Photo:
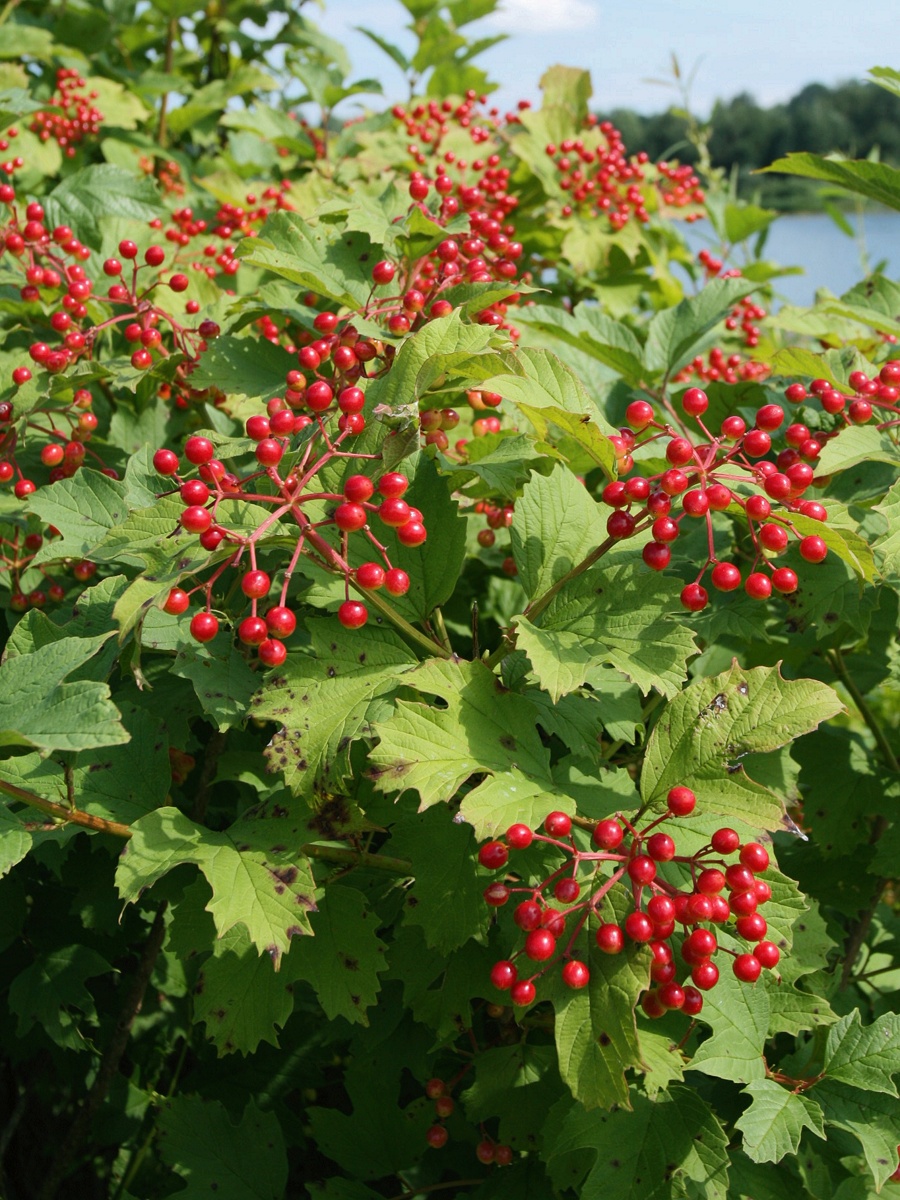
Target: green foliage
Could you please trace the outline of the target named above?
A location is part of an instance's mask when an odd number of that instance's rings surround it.
[[[811,128],[806,154],[783,159],[747,98],[717,109],[698,170],[632,157],[590,111],[592,80],[575,66],[547,70],[542,107],[492,116],[478,56],[498,39],[471,33],[495,0],[402,0],[410,21],[401,45],[364,30],[406,77],[413,100],[375,113],[352,107],[382,84],[357,78],[344,48],[310,19],[302,2],[21,3],[4,9],[0,125],[21,159],[0,199],[0,962],[4,973],[2,1193],[12,1197],[156,1200],[180,1195],[338,1200],[464,1192],[475,1200],[771,1200],[889,1195],[900,1145],[898,595],[898,284],[878,274],[807,309],[772,310],[778,266],[760,259],[775,213],[720,186],[721,130],[743,130],[746,165],[774,164],[900,208],[895,167],[831,157],[851,104],[872,117],[896,104],[897,72],[875,70],[881,89],[806,90],[787,109]],[[717,243],[694,258],[678,225],[706,214]],[[97,107],[76,131],[57,120]]]

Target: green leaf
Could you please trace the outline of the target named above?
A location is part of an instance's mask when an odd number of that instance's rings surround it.
[[[825,1139],[824,1121],[821,1108],[810,1096],[790,1091],[769,1078],[751,1081],[742,1092],[751,1098],[751,1104],[734,1124],[743,1133],[743,1149],[754,1162],[779,1162],[788,1154],[797,1154],[803,1130],[807,1129],[820,1138]]]
[[[602,312],[597,306],[580,303],[571,314],[560,309],[539,305],[525,309],[516,317],[517,323],[560,340],[609,367],[633,386],[640,386],[645,372],[643,361],[643,347],[629,327]]]
[[[391,853],[411,860],[414,882],[408,890],[404,917],[405,923],[421,927],[428,946],[447,955],[473,937],[486,935],[491,913],[482,896],[487,880],[477,864],[477,839],[471,825],[456,823],[448,809],[436,807],[400,823],[392,832]]]
[[[726,238],[732,243],[739,243],[767,229],[778,218],[778,213],[752,204],[740,203],[741,204],[730,203],[725,206],[724,215],[724,229]]]
[[[335,1108],[311,1107],[306,1110],[317,1148],[353,1176],[364,1180],[375,1179],[405,1171],[423,1152],[425,1133],[433,1118],[433,1107],[418,1099],[404,1109],[398,1109],[399,1081],[374,1065],[358,1068],[346,1086],[353,1112],[343,1112]]]
[[[897,1097],[898,1092],[892,1076],[900,1070],[900,1014],[886,1013],[868,1026],[862,1026],[858,1009],[854,1009],[829,1029],[825,1052],[824,1069],[829,1079],[870,1091],[884,1092]]]
[[[754,284],[742,277],[710,281],[696,296],[685,299],[673,308],[663,310],[653,317],[648,327],[644,358],[646,368],[652,375],[668,377],[676,372],[689,361],[701,339],[727,317],[736,303],[755,289]]]
[[[303,839],[302,826],[288,816],[257,818],[248,813],[225,832],[213,832],[195,824],[174,807],[162,807],[133,823],[133,836],[122,851],[116,874],[116,886],[124,902],[135,902],[143,891],[181,863],[195,863],[208,879],[213,895],[206,907],[213,916],[220,937],[237,925],[244,925],[259,952],[268,951],[277,967],[293,936],[312,932],[308,914],[315,909],[313,877],[308,859],[299,857],[295,848]]]
[[[587,938],[590,981],[586,988],[574,990],[558,985],[552,997],[556,1014],[554,1029],[560,1072],[575,1098],[587,1109],[630,1104],[630,1095],[625,1076],[626,1069],[643,1067],[634,1013],[639,994],[648,987],[650,958],[644,948],[629,947],[625,954],[606,955],[596,947],[593,935],[597,925],[591,925]],[[605,919],[616,920],[616,913]]]
[[[158,1120],[160,1154],[164,1162],[188,1183],[185,1196],[215,1195],[218,1200],[281,1200],[288,1177],[288,1164],[278,1118],[271,1112],[261,1112],[253,1100],[248,1103],[238,1123],[233,1123],[221,1102],[181,1095],[164,1101]]]
[[[583,484],[566,468],[558,465],[548,477],[533,471],[516,505],[515,520],[510,530],[512,549],[520,580],[528,596],[533,598],[546,591],[586,558],[603,538],[602,518],[598,507]]]
[[[663,807],[668,789],[681,783],[695,791],[700,809],[708,808],[722,817],[734,816],[769,829],[779,828],[784,803],[768,789],[752,780],[738,763],[744,755],[774,750],[840,712],[843,707],[832,689],[813,680],[785,681],[777,668],[758,667],[746,672],[735,662],[729,670],[713,678],[698,680],[672,701],[650,734],[641,777],[641,793],[644,804],[658,810]]]
[[[881,1093],[848,1086],[826,1078],[815,1085],[812,1093],[824,1112],[826,1125],[847,1131],[855,1136],[861,1145],[866,1162],[875,1180],[876,1189],[880,1188],[890,1177],[897,1165],[897,1147],[900,1142],[900,1107],[894,1097],[887,1097]]]
[[[573,449],[587,455],[591,467],[600,465],[609,480],[616,477],[616,454],[612,443],[587,416],[583,416],[550,406],[537,408],[523,402],[518,403],[519,410],[531,422],[541,442],[559,443],[555,448],[558,454],[563,454],[570,463],[580,455],[571,453]],[[576,445],[572,448],[567,444],[569,439]],[[554,430],[560,431],[562,438],[555,434]]]
[[[872,161],[858,161],[827,157],[803,152],[789,154],[785,157],[780,158],[761,170],[820,180],[839,186],[893,209],[900,209],[900,170],[883,163]]]
[[[94,998],[85,986],[87,980],[114,971],[109,963],[94,950],[78,943],[53,947],[43,951],[37,959],[14,978],[9,987],[8,1001],[10,1010],[18,1018],[16,1032],[17,1038],[24,1038],[36,1024],[58,1045],[74,1050],[82,1048],[85,1033],[80,1027],[81,1020],[72,1009],[78,1010],[82,1017],[93,1021],[97,1015]]]
[[[900,580],[900,482],[896,482],[890,489],[879,504],[874,505],[874,510],[882,516],[887,523],[887,530],[873,544],[872,550],[876,553],[884,575],[891,579]]]
[[[508,359],[505,372],[492,375],[482,385],[487,389],[497,391],[516,406],[526,405],[531,409],[558,409],[591,422],[602,432],[611,434],[619,432],[606,420],[596,403],[574,372],[555,355],[546,350],[521,348],[515,356]]]
[[[720,1123],[703,1099],[688,1087],[678,1086],[652,1100],[638,1093],[632,1093],[634,1112],[621,1108],[609,1113],[586,1110],[578,1104],[559,1104],[550,1115],[545,1153],[550,1176],[559,1192],[573,1189],[579,1200],[662,1200],[679,1196],[725,1200],[728,1168],[727,1139]]]
[[[522,697],[507,691],[493,673],[480,662],[430,660],[404,676],[403,684],[421,694],[418,701],[398,700],[393,718],[373,724],[379,743],[370,753],[371,775],[380,791],[404,792],[412,787],[419,792],[422,808],[452,799],[459,787],[474,773],[502,776],[504,785],[512,786],[517,777],[550,789],[549,758],[535,727],[533,707]],[[480,784],[467,795],[467,800],[485,785]],[[431,698],[437,696],[445,703],[437,707]]]
[[[8,806],[10,802],[5,795],[0,801],[0,878],[8,874],[10,870],[28,854],[32,846],[32,836],[23,819],[18,815],[11,812]]]
[[[55,526],[61,533],[61,539],[46,540],[36,561],[51,561],[62,556],[83,557],[100,544],[109,531],[124,522],[128,511],[125,499],[125,486],[121,481],[113,480],[98,471],[82,470],[72,477],[60,480],[52,487],[41,488],[29,498],[29,508],[47,524]]]
[[[900,454],[890,436],[874,426],[850,426],[837,437],[826,443],[816,469],[822,474],[834,474],[848,469],[861,463],[872,461],[886,462],[896,466],[900,461]]]
[[[378,974],[386,969],[385,944],[377,937],[378,919],[361,892],[338,883],[330,883],[318,910],[311,918],[313,938],[304,939],[294,947],[287,960],[286,970],[290,978],[304,980],[311,984],[328,1020],[342,1017],[352,1023],[369,1024],[367,1010],[376,1004],[380,985]]]
[[[297,792],[309,792],[316,779],[334,776],[336,784],[346,769],[345,746],[366,731],[374,700],[392,692],[404,681],[403,669],[412,667],[416,658],[394,631],[370,623],[350,640],[336,618],[318,618],[308,622],[312,648],[309,656],[292,652],[286,662],[251,702],[255,719],[276,721],[279,726],[266,751],[270,769],[282,771],[287,785]]]
[[[259,686],[259,676],[251,668],[245,656],[232,641],[219,638],[210,645],[200,645],[185,638],[172,666],[173,674],[191,681],[204,713],[223,731],[243,721],[247,715],[251,701]]]
[[[283,395],[286,385],[285,378],[288,371],[296,368],[296,358],[288,354],[283,348],[264,339],[226,335],[216,340],[202,356],[191,377],[192,386],[200,388],[216,387],[229,396],[245,396],[264,403],[274,396]]]
[[[311,225],[295,212],[278,212],[268,218],[258,237],[244,239],[237,248],[237,257],[248,264],[267,269],[273,273],[334,302],[352,309],[364,306],[371,290],[370,243],[365,235],[351,234],[321,222]]]
[[[495,958],[486,947],[471,939],[448,957],[435,950],[427,949],[422,931],[406,925],[390,946],[390,978],[402,981],[404,1002],[417,1022],[432,1030],[439,1039],[455,1040],[461,1029],[472,1028],[474,1010],[490,988],[489,975]]]
[[[700,1045],[691,1062],[691,1068],[716,1077],[744,1083],[764,1079],[766,1070],[762,1052],[768,1035],[769,1005],[766,989],[761,984],[747,985],[737,980],[730,968],[730,964],[723,963],[719,980],[715,988],[705,994],[703,1008],[698,1020],[711,1026],[712,1035]]]
[[[107,162],[86,167],[67,176],[44,198],[45,220],[52,226],[65,224],[77,231],[79,240],[99,251],[102,245],[101,223],[114,216],[145,223],[165,214],[154,179],[138,175]]]
[[[253,1054],[262,1041],[278,1046],[276,1029],[283,1027],[293,1011],[294,999],[291,980],[287,971],[277,972],[270,957],[259,953],[243,929],[237,927],[222,938],[215,949],[215,954],[205,962],[193,990],[194,1019],[206,1025],[208,1034],[220,1055],[236,1052]]]
[[[68,676],[86,664],[108,640],[109,633],[94,637],[68,637],[40,646],[29,655],[27,672],[15,659],[5,661],[0,667],[0,745],[29,745],[43,750],[82,750],[125,743],[129,736],[121,724],[119,711],[111,701],[109,688],[105,683],[92,681],[66,682]]]
[[[585,681],[590,671],[604,664],[612,665],[645,692],[657,689],[665,695],[674,695],[686,677],[687,661],[697,650],[690,630],[684,627],[678,607],[677,583],[632,563],[590,569],[565,586],[535,621],[516,618],[518,646],[527,653],[540,683],[554,697],[568,693]]]

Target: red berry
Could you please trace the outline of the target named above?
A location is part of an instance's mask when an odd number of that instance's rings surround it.
[[[753,956],[763,968],[771,969],[775,967],[780,959],[780,952],[777,946],[773,943],[769,941],[760,941],[753,951]]]
[[[796,591],[799,582],[796,573],[791,569],[786,567],[782,567],[775,570],[772,575],[772,586],[778,591],[784,594],[789,594]]]
[[[657,894],[652,897],[647,905],[647,914],[655,925],[666,924],[675,918],[675,906],[671,899],[665,895]]]
[[[195,614],[190,623],[190,632],[194,640],[203,643],[213,640],[218,632],[219,624],[214,614],[202,611]]]
[[[357,629],[365,625],[368,618],[368,611],[365,605],[360,602],[348,600],[342,603],[337,612],[337,617],[342,626],[348,629]]]
[[[591,836],[595,844],[603,849],[614,850],[620,845],[624,837],[624,832],[619,822],[611,818],[607,818],[598,822]]]
[[[365,563],[356,569],[355,573],[357,581],[361,587],[371,590],[377,589],[383,586],[385,579],[385,570],[378,563]]]
[[[761,873],[768,868],[770,861],[769,855],[765,848],[759,843],[746,843],[740,848],[739,859],[740,863],[755,873]]]
[[[209,463],[214,455],[214,445],[209,439],[199,436],[192,436],[187,439],[184,449],[185,455],[190,462],[196,465]]]
[[[508,851],[505,844],[495,840],[487,843],[480,848],[478,854],[479,863],[488,869],[495,870],[505,865],[508,859]]]
[[[664,833],[656,833],[651,835],[646,844],[647,855],[656,862],[668,862],[674,857],[676,848],[674,840],[668,835]]]
[[[540,927],[543,913],[539,905],[534,900],[526,900],[517,905],[513,914],[513,920],[518,927],[525,932],[529,932]]]
[[[693,812],[696,802],[696,798],[693,792],[688,788],[680,785],[670,789],[667,795],[667,805],[669,812],[676,816],[686,816]]]
[[[527,957],[539,962],[546,961],[552,957],[556,949],[556,938],[549,929],[541,928],[529,932],[525,940],[524,951]]]
[[[598,948],[603,952],[609,954],[618,954],[624,949],[625,941],[623,931],[617,924],[607,923],[600,926],[596,932],[595,938]]]
[[[717,590],[725,592],[733,591],[741,585],[741,572],[734,564],[721,562],[715,565],[710,576],[712,584]]]
[[[264,438],[256,445],[255,456],[260,464],[265,467],[275,467],[281,460],[285,450],[280,442],[272,438]]]
[[[811,563],[818,563],[823,561],[827,555],[828,549],[826,544],[823,539],[815,535],[809,535],[802,539],[799,546],[799,551],[804,560]]]
[[[555,811],[548,814],[543,823],[546,833],[552,837],[559,838],[566,837],[570,834],[572,826],[571,819],[566,813]]]
[[[765,937],[767,930],[767,922],[759,913],[755,912],[738,918],[735,925],[737,933],[747,941],[758,942]]]
[[[181,526],[188,532],[199,534],[209,529],[212,523],[212,515],[207,509],[197,505],[193,505],[184,509],[179,518]]]
[[[682,1008],[682,1012],[689,1016],[694,1017],[699,1014],[703,1007],[703,997],[697,989],[689,985],[684,988],[684,1002]]]
[[[268,631],[266,623],[262,618],[251,616],[242,620],[238,627],[238,638],[244,645],[259,646],[268,638]]]
[[[279,605],[271,608],[265,615],[266,626],[270,633],[277,634],[281,637],[289,636],[296,628],[296,617],[289,608]]]
[[[406,476],[396,472],[390,472],[381,476],[378,482],[377,489],[386,499],[395,499],[401,497],[410,485]]]
[[[399,568],[391,568],[386,572],[385,579],[385,587],[388,592],[395,596],[400,596],[404,595],[408,592],[410,585],[410,579],[407,573]]]
[[[590,973],[586,964],[578,960],[571,960],[564,965],[562,972],[562,977],[563,981],[569,988],[578,989],[585,987],[588,983],[590,978]]]
[[[437,1124],[431,1126],[426,1133],[426,1140],[429,1146],[433,1148],[440,1149],[448,1142],[449,1135],[445,1127]]]
[[[686,414],[693,416],[700,416],[708,409],[708,398],[705,392],[698,388],[694,387],[688,389],[682,397],[682,406]]]
[[[421,545],[427,539],[427,532],[425,526],[421,521],[412,520],[397,528],[397,537],[401,544],[407,547],[415,547]]]
[[[624,924],[625,932],[631,940],[640,943],[645,943],[651,941],[655,935],[654,923],[647,914],[635,910],[627,916]]]
[[[501,990],[508,990],[516,981],[518,973],[514,964],[507,960],[496,962],[490,973],[490,978],[493,986]]]
[[[522,823],[518,823],[511,826],[507,831],[506,836],[507,842],[510,848],[521,849],[527,848],[532,842],[534,835],[530,827]]]
[[[524,1007],[530,1005],[535,1000],[535,988],[533,983],[527,980],[519,980],[513,984],[510,990],[510,999],[515,1006]]]
[[[683,607],[692,612],[698,612],[703,610],[707,606],[708,600],[708,593],[700,584],[695,582],[687,585],[683,588],[680,597]]]
[[[665,1009],[676,1010],[683,1008],[685,1000],[685,994],[683,988],[677,982],[669,982],[663,984],[658,990],[659,1001]]]
[[[747,578],[745,582],[745,592],[753,599],[765,600],[771,596],[772,588],[772,584],[768,576],[760,572],[753,572]]]
[[[353,503],[345,503],[338,506],[334,514],[334,520],[337,528],[345,532],[353,532],[361,529],[366,525],[368,517],[366,511],[361,505]]]
[[[757,957],[752,954],[741,954],[734,959],[733,972],[739,981],[753,984],[758,978],[762,970],[762,965]]]
[[[152,460],[155,469],[160,475],[167,476],[177,473],[179,466],[179,460],[176,454],[170,450],[166,449],[160,449],[155,452]]]
[[[175,587],[171,589],[163,607],[164,611],[171,615],[179,615],[186,611],[190,602],[188,594],[180,588]]]
[[[396,269],[393,263],[384,260],[375,264],[372,270],[372,277],[374,282],[379,285],[385,285],[389,283],[393,280]]]

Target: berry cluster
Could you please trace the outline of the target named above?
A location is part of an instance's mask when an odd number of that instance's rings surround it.
[[[840,429],[850,425],[863,425],[871,422],[879,409],[882,418],[876,422],[879,429],[895,429],[900,423],[900,360],[890,360],[881,367],[877,378],[870,378],[864,371],[856,370],[850,374],[848,380],[852,393],[846,396],[825,379],[816,379],[811,382],[808,393],[802,384],[793,384],[786,392],[787,398],[798,404],[816,399],[825,413],[838,419],[837,429],[828,436],[835,436]]]
[[[56,78],[56,87],[51,100],[51,106],[35,114],[28,127],[44,142],[54,139],[69,158],[74,157],[78,145],[89,135],[95,135],[99,132],[104,115],[93,105],[99,94],[95,91],[83,92],[86,82],[75,68],[58,68]]]
[[[822,441],[797,422],[785,429],[785,448],[771,459],[772,437],[786,421],[782,406],[768,403],[758,408],[752,428],[738,414],[724,418],[719,434],[713,435],[702,420],[709,403],[706,393],[697,387],[686,389],[681,398],[682,414],[699,424],[704,440],[696,442],[689,426],[666,398],[662,401],[672,422],[657,419],[652,403],[638,399],[627,406],[627,426],[620,431],[619,442],[626,455],[619,459],[620,474],[632,469],[632,450],[660,439],[665,442],[666,469],[655,474],[615,480],[603,489],[602,501],[614,509],[607,522],[607,536],[614,542],[648,529],[653,539],[645,544],[641,556],[648,567],[659,572],[668,566],[684,520],[706,521],[708,552],[697,576],[681,593],[682,605],[691,611],[701,611],[708,603],[708,592],[701,582],[708,569],[712,587],[726,593],[742,586],[753,599],[767,599],[774,591],[787,595],[797,590],[799,577],[790,566],[772,566],[771,559],[786,551],[791,537],[798,541],[801,558],[809,564],[822,563],[828,552],[825,540],[817,535],[800,535],[790,518],[795,512],[823,522],[828,514],[819,502],[802,498],[814,480],[813,464],[821,453]],[[744,516],[749,534],[746,575],[735,562],[720,560],[715,547],[713,513],[727,511]],[[787,389],[787,398],[797,402],[806,389],[796,383]]]
[[[743,982],[754,983],[764,968],[775,968],[781,953],[767,937],[767,922],[758,910],[772,895],[768,883],[756,877],[769,867],[769,854],[759,842],[743,843],[732,828],[716,829],[707,845],[690,855],[679,855],[672,835],[657,828],[671,818],[685,817],[694,811],[696,799],[689,787],[677,786],[668,791],[666,812],[639,830],[621,814],[598,821],[592,828],[590,849],[580,845],[571,817],[559,811],[549,814],[540,833],[521,823],[509,827],[504,840],[489,841],[479,849],[479,862],[486,869],[507,871],[510,850],[523,850],[536,841],[559,849],[565,858],[561,865],[534,888],[507,874],[484,889],[485,903],[500,908],[515,894],[525,895],[514,908],[513,921],[526,936],[521,950],[494,965],[490,980],[496,988],[509,992],[512,1004],[524,1007],[535,1002],[537,981],[553,964],[562,963],[561,974],[565,986],[579,990],[590,982],[588,963],[575,956],[576,945],[589,919],[596,923],[595,942],[602,954],[622,954],[627,944],[648,945],[652,954],[651,985],[640,1000],[645,1015],[656,1018],[673,1009],[695,1016],[702,1010],[703,992],[717,985],[720,970],[712,960],[720,952],[731,957],[734,975]],[[621,925],[607,920],[600,913],[605,899],[616,886],[629,896],[632,909]],[[750,951],[719,944],[714,925],[753,947]],[[690,978],[679,982],[679,958]],[[529,973],[520,972],[521,962],[529,963]],[[680,937],[677,955],[671,943]],[[725,860],[736,853],[738,860],[729,864]]]
[[[454,1112],[456,1105],[450,1093],[454,1084],[439,1078],[431,1078],[425,1085],[425,1095],[434,1102],[436,1122],[429,1127],[426,1133],[426,1141],[433,1149],[439,1149],[446,1145],[449,1139],[449,1132],[442,1122]],[[476,1156],[481,1163],[488,1165],[508,1166],[513,1161],[513,1152],[510,1146],[496,1142],[485,1134],[482,1128],[482,1139],[476,1147]]]
[[[421,513],[403,499],[409,480],[399,472],[384,472],[376,482],[362,474],[350,475],[344,482],[342,494],[313,490],[313,481],[325,465],[335,458],[377,460],[377,455],[351,453],[344,444],[357,431],[344,424],[348,407],[361,418],[363,394],[359,388],[346,388],[335,398],[327,384],[306,398],[315,416],[296,415],[283,399],[270,401],[266,415],[251,416],[247,421],[247,436],[254,445],[255,466],[241,477],[229,471],[217,457],[211,440],[197,435],[188,438],[183,451],[187,462],[198,468],[196,478],[182,475],[178,456],[171,449],[159,448],[152,459],[158,473],[175,481],[184,508],[179,519],[181,529],[197,537],[207,552],[231,551],[206,580],[188,591],[178,587],[171,589],[163,608],[176,616],[189,609],[191,592],[203,592],[206,605],[190,619],[191,637],[200,642],[210,642],[219,632],[219,620],[212,610],[212,590],[226,569],[249,562],[239,582],[242,595],[251,602],[251,613],[238,623],[239,642],[256,649],[265,666],[280,666],[287,654],[282,639],[296,629],[296,616],[285,604],[292,574],[304,553],[327,570],[344,575],[346,597],[336,615],[347,629],[361,628],[369,618],[366,604],[349,598],[351,584],[364,594],[383,588],[394,596],[404,595],[410,584],[407,573],[391,564],[388,551],[368,526],[372,515],[394,531],[401,546],[421,546],[427,535]],[[272,591],[272,577],[257,565],[258,541],[283,517],[291,517],[301,531],[284,572],[278,602],[261,616],[257,608]],[[249,535],[230,528],[218,512],[223,501],[237,497],[270,507],[272,513]],[[348,541],[354,532],[362,532],[381,560],[350,567]],[[311,518],[305,506],[325,504],[334,507],[325,519]],[[339,431],[333,440],[324,422],[339,412]],[[338,532],[337,547],[323,535],[328,529]],[[287,472],[279,470],[286,454],[291,465]]]

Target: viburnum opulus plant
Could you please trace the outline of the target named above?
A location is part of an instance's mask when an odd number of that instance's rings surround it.
[[[677,161],[655,163],[590,110],[587,74],[558,66],[543,76],[541,105],[492,108],[475,21],[492,4],[409,0],[411,54],[369,31],[410,79],[412,99],[360,115],[344,51],[291,0],[268,6],[265,30],[254,6],[67,5],[24,0],[3,14],[10,48],[0,82],[0,477],[2,970],[0,1192],[11,1197],[307,1196],[314,1200],[417,1196],[858,1200],[896,1188],[900,1132],[895,810],[900,787],[896,706],[900,491],[900,286],[881,273],[803,310],[778,304],[778,266],[747,250],[776,218]],[[896,169],[797,155],[774,164],[900,207]],[[709,243],[695,254],[680,231],[703,218]]]

